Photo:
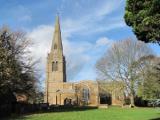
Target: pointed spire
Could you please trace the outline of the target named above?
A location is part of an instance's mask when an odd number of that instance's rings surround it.
[[[60,26],[59,17],[57,14],[56,19],[55,26],[54,35],[52,43],[51,51],[54,51],[55,49],[59,49],[57,50],[63,51],[62,43],[61,36],[61,31]]]

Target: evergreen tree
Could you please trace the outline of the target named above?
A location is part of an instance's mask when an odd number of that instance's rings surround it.
[[[7,98],[8,95],[8,100],[11,100],[10,96],[11,97],[15,96],[17,94],[25,94],[27,97],[32,96],[36,93],[36,84],[37,80],[35,72],[36,72],[35,67],[36,61],[33,61],[27,48],[29,47],[30,43],[29,39],[26,37],[24,33],[20,32],[11,32],[9,29],[3,28],[0,31],[0,99],[3,98],[4,94]],[[1,101],[4,102],[6,101]]]
[[[124,16],[126,24],[129,26],[131,26],[133,28],[133,32],[134,32],[138,39],[139,40],[143,41],[147,43],[152,42],[152,43],[156,43],[160,44],[160,0],[127,0],[125,11],[125,16]]]

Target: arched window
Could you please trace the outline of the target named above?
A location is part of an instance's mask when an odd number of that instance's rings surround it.
[[[52,62],[52,71],[57,71],[58,69],[58,61],[54,62]]]
[[[84,88],[83,91],[83,100],[86,102],[88,102],[90,97],[89,89],[88,88]]]

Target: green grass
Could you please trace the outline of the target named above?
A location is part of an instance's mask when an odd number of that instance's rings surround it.
[[[160,120],[160,108],[125,108],[111,107],[107,109],[96,109],[80,111],[61,112],[55,112],[47,113],[35,114],[23,116],[17,119],[18,120]]]

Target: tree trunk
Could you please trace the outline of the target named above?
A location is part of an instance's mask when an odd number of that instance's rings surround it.
[[[130,100],[131,104],[130,105],[131,108],[135,106],[134,101],[134,97],[133,93],[131,93]]]

